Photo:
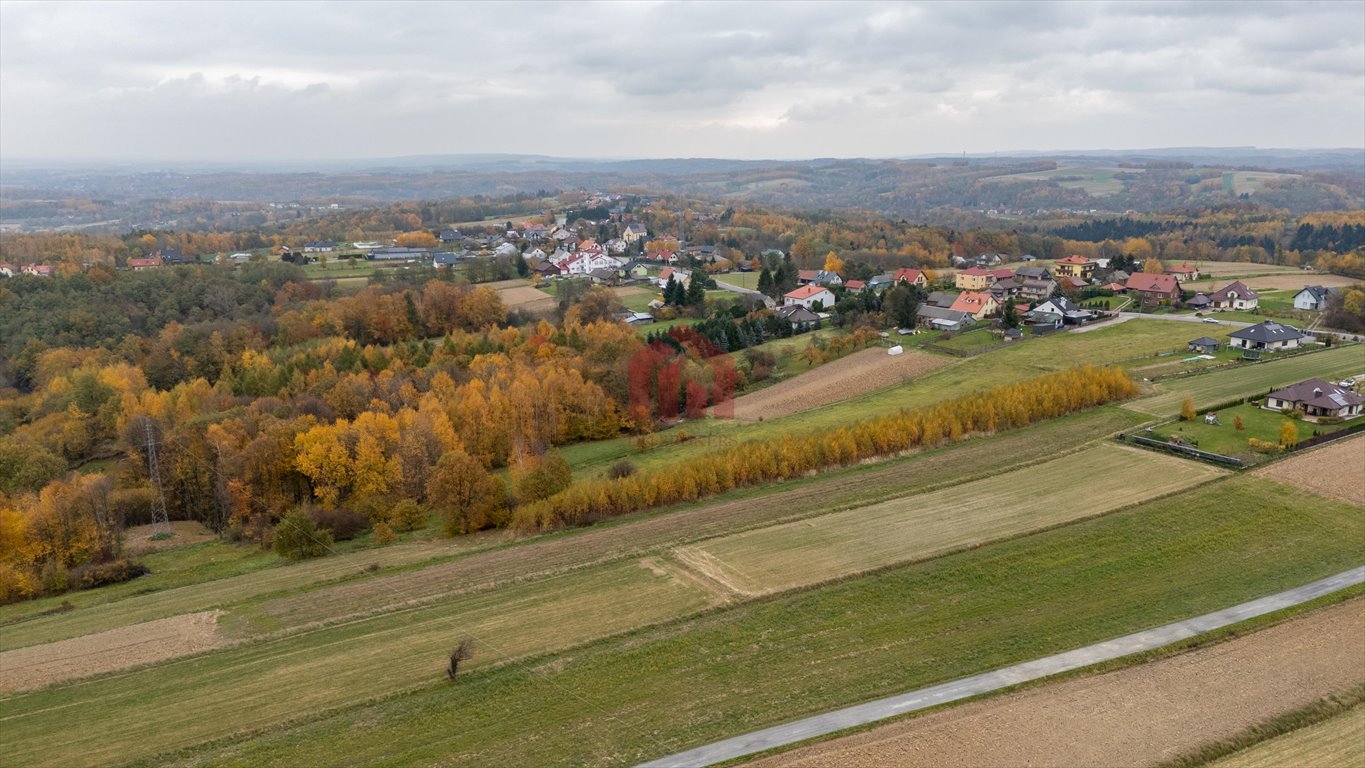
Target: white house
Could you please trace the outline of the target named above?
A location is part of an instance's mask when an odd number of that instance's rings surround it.
[[[604,254],[599,250],[594,249],[570,254],[567,258],[555,263],[563,274],[574,275],[587,275],[597,269],[604,269],[617,270],[627,262],[621,259]]]
[[[835,296],[830,290],[820,285],[812,283],[798,288],[784,295],[784,306],[800,305],[815,312],[817,302],[823,310],[832,308],[835,302]]]
[[[666,267],[662,269],[657,278],[660,289],[664,289],[671,278],[676,283],[686,286],[690,283],[690,271],[671,267]]]
[[[1237,330],[1229,334],[1229,346],[1233,348],[1270,351],[1278,351],[1298,348],[1311,338],[1296,328],[1267,320],[1262,323]]]
[[[1326,308],[1329,298],[1337,290],[1318,286],[1306,286],[1293,298],[1293,304],[1296,309],[1311,311],[1320,311]]]
[[[1259,295],[1240,281],[1235,281],[1209,295],[1210,304],[1213,309],[1220,310],[1249,311],[1258,307]]]

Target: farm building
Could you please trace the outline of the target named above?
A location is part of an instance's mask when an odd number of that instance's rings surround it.
[[[1199,310],[1209,309],[1212,303],[1209,297],[1202,293],[1197,293],[1192,297],[1185,301],[1185,306],[1190,309]]]
[[[1313,286],[1305,286],[1299,293],[1294,296],[1293,305],[1296,309],[1302,310],[1317,311],[1325,309],[1331,296],[1338,292],[1338,289],[1317,285]]]
[[[821,309],[832,307],[835,302],[835,295],[826,288],[817,284],[810,284],[798,288],[784,295],[784,306],[799,305],[807,309],[816,310],[817,303]]]
[[[1229,335],[1229,347],[1250,350],[1277,351],[1301,348],[1305,340],[1311,338],[1296,328],[1267,320],[1262,323],[1237,330]]]
[[[916,314],[919,325],[943,331],[958,331],[973,324],[975,320],[968,313],[926,304],[922,304],[918,309]]]
[[[1208,296],[1212,309],[1219,310],[1250,311],[1258,307],[1259,295],[1240,281],[1235,281]]]
[[[1331,417],[1352,418],[1360,415],[1365,407],[1365,397],[1330,382],[1314,378],[1269,393],[1265,407],[1270,410],[1283,411],[1301,410],[1309,417]]]

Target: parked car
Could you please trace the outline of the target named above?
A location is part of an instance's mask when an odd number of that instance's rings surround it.
[[[1356,379],[1353,378],[1349,378],[1338,382],[1338,386],[1349,389],[1354,387],[1356,383]]]
[[[1204,317],[1200,322],[1211,324],[1220,324],[1220,321],[1215,318],[1211,317]]]

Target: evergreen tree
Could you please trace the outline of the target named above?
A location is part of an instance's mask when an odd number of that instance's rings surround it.
[[[1014,301],[1006,297],[1004,304],[1004,309],[1001,316],[1001,323],[1004,328],[1017,328],[1019,325],[1019,318],[1016,310]]]
[[[683,303],[690,306],[700,306],[704,304],[706,291],[704,281],[695,277],[690,281],[683,297],[684,299]]]
[[[766,266],[760,272],[757,286],[757,290],[761,293],[767,295],[772,295],[774,282],[772,274]]]
[[[680,287],[673,276],[670,276],[665,286],[663,293],[663,298],[666,305],[677,305],[681,303],[678,293]]]

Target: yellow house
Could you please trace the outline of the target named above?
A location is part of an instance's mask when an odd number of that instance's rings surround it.
[[[958,272],[955,277],[955,287],[962,290],[971,291],[983,291],[989,288],[995,281],[995,276],[991,271],[978,267],[973,267]]]
[[[1092,277],[1098,263],[1079,255],[1073,255],[1056,261],[1054,268],[1055,272],[1058,276],[1077,277],[1088,281]]]
[[[989,293],[971,292],[964,292],[959,295],[951,306],[951,310],[969,313],[977,320],[981,320],[997,311],[998,305],[993,296]]]

